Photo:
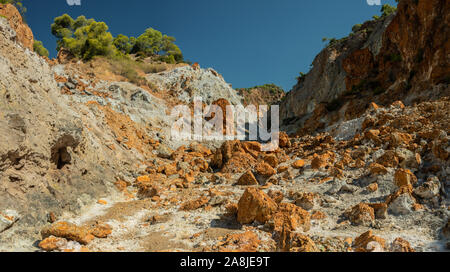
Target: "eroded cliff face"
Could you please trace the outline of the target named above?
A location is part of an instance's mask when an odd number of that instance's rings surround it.
[[[16,32],[16,36],[19,42],[25,47],[33,51],[33,47],[34,39],[33,34],[31,30],[23,21],[23,19],[19,12],[13,5],[9,4],[0,4],[0,15],[5,17],[8,21],[13,30]]]
[[[324,49],[314,61],[312,70],[289,92],[281,105],[281,114],[286,129],[291,133],[302,135],[322,130],[336,122],[353,119],[365,112],[371,102],[387,105],[394,100],[402,100],[407,104],[449,95],[448,83],[450,74],[449,61],[449,2],[438,0],[424,1],[403,0],[399,2],[397,14],[364,23],[358,31]]]

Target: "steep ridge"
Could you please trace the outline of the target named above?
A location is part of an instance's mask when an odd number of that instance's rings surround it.
[[[331,124],[356,118],[366,110],[371,102],[388,106],[393,100],[403,100],[407,105],[449,95],[448,81],[450,73],[448,54],[449,44],[449,22],[450,6],[448,1],[438,0],[425,1],[401,0],[398,5],[398,10],[396,14],[385,16],[377,20],[366,22],[349,36],[328,46],[314,60],[312,69],[306,76],[299,79],[299,83],[288,94],[281,104],[281,115],[286,129],[291,133],[303,135],[317,131],[322,131]]]

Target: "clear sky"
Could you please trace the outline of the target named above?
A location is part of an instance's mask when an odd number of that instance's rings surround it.
[[[339,38],[349,35],[353,25],[363,22],[380,13],[381,6],[369,6],[366,0],[125,0],[81,0],[81,6],[69,6],[66,0],[23,0],[28,10],[26,18],[34,33],[36,39],[41,40],[49,50],[51,58],[56,55],[56,41],[51,34],[50,26],[54,18],[66,13],[75,18],[81,15],[105,22],[114,36],[121,34],[129,36],[139,36],[147,28],[152,27],[168,35],[176,37],[177,43],[187,60],[200,63],[201,67],[212,67],[224,76],[225,80],[237,88],[249,87],[269,83],[274,83],[289,91],[295,83],[299,72],[307,72],[314,58],[324,46],[322,37]],[[382,4],[396,5],[394,0],[381,0]]]

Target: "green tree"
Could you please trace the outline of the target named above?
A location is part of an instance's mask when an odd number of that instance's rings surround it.
[[[145,32],[136,39],[136,43],[132,51],[134,53],[139,53],[143,54],[147,56],[152,56],[158,54],[162,49],[162,42],[163,36],[161,32],[152,28],[148,28]]]
[[[120,34],[114,39],[113,43],[114,45],[117,49],[118,50],[124,54],[129,54],[135,45],[136,43],[136,39],[133,37],[129,38],[126,36],[122,34]]]
[[[42,42],[37,40],[35,40],[33,46],[34,51],[38,54],[38,55],[48,57],[49,55],[49,51],[44,47]]]
[[[57,43],[57,49],[65,48],[77,57],[84,60],[89,60],[95,56],[109,56],[116,52],[116,48],[113,44],[113,37],[109,31],[108,33],[108,26],[103,22],[97,22],[92,19],[87,19],[82,15],[75,20],[68,15],[65,14],[55,19],[51,27],[52,33],[58,40]]]
[[[177,62],[183,62],[183,56],[181,51],[179,47],[174,43],[176,40],[175,38],[170,36],[164,35],[159,31],[152,28],[148,28],[145,32],[136,39],[133,48],[131,52],[139,55],[150,56],[160,55],[162,60],[171,63],[174,61]]]

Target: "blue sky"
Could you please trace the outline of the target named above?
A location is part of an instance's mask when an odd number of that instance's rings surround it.
[[[289,91],[295,83],[299,72],[307,72],[314,58],[324,46],[323,37],[341,38],[349,34],[353,25],[363,22],[380,13],[380,6],[369,6],[365,0],[189,0],[81,0],[81,6],[69,6],[65,0],[23,0],[28,10],[26,18],[34,33],[36,39],[41,40],[49,50],[52,58],[56,55],[56,41],[51,34],[50,26],[54,18],[66,13],[75,18],[80,15],[106,22],[114,36],[121,34],[129,36],[138,36],[147,28],[152,27],[177,39],[177,43],[184,53],[185,59],[195,62],[199,62],[201,67],[213,67],[235,88],[249,87],[269,83],[274,83]],[[382,4],[396,5],[394,0],[381,0]]]

